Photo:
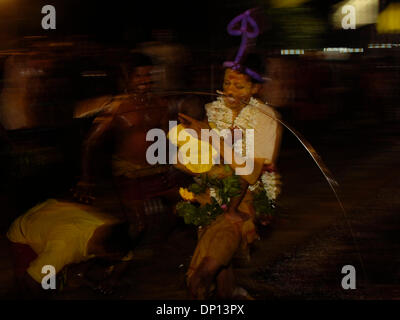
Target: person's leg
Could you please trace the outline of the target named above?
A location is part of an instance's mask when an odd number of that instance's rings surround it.
[[[49,297],[51,293],[51,290],[47,291],[42,289],[41,284],[36,282],[27,272],[31,262],[37,258],[37,255],[29,245],[21,244],[17,243],[9,242],[9,246],[11,254],[13,258],[14,266],[14,291],[16,298],[21,299],[45,299]]]
[[[216,280],[217,284],[217,299],[228,300],[254,300],[248,293],[244,288],[236,286],[236,283],[232,264],[228,267],[223,269],[219,272]]]
[[[219,263],[215,260],[209,257],[204,257],[196,269],[188,280],[188,287],[191,294],[192,298],[202,300],[208,298],[210,292],[216,276],[220,267]]]
[[[216,279],[217,285],[217,290],[216,294],[218,299],[224,299],[222,300],[232,299],[234,290],[235,288],[235,279],[233,271],[232,265],[230,265],[226,268],[223,268],[218,274]]]
[[[236,226],[225,216],[221,216],[213,223],[206,227],[199,239],[195,252],[192,259],[188,273],[191,276],[188,283],[192,295],[197,298],[203,298],[210,293],[211,285],[215,283],[216,278],[220,271],[230,265],[233,256],[240,245],[241,235]],[[221,275],[222,279],[229,279],[229,273]]]
[[[72,264],[67,267],[65,271],[67,272],[67,287],[72,288],[89,287],[93,289],[96,287],[95,283],[92,279],[88,277],[95,263],[96,259],[90,259],[90,260],[77,264]]]
[[[34,252],[30,246],[23,244],[16,243],[9,241],[9,250],[13,260],[14,274],[14,284],[16,293],[20,293],[25,290],[24,281],[24,276],[31,262],[37,258],[37,254]]]
[[[177,222],[177,218],[173,213],[173,208],[179,199],[179,193],[177,188],[169,186],[167,179],[161,173],[156,175],[149,176],[129,181],[125,181],[125,184],[121,186],[123,190],[121,189],[122,201],[127,209],[129,219],[135,233],[143,235],[142,240],[146,239],[145,242],[156,242],[163,241],[170,233]]]

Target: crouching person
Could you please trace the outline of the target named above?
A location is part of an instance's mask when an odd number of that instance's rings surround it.
[[[129,234],[129,224],[97,211],[93,207],[69,202],[64,202],[51,199],[36,206],[15,220],[9,229],[7,234],[14,260],[15,277],[17,292],[22,298],[34,298],[47,296],[51,290],[44,289],[55,289],[50,280],[46,283],[49,278],[49,272],[55,272],[58,276],[65,273],[66,267],[97,258],[112,262],[121,262],[116,266],[108,267],[108,275],[94,281],[94,279],[86,279],[84,271],[78,273],[83,285],[87,285],[104,293],[111,293],[111,287],[117,283],[117,277],[122,275],[127,263],[131,258],[131,242]]]

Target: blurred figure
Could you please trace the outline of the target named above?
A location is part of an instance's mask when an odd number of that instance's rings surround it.
[[[5,65],[4,79],[5,84],[1,95],[0,118],[2,124],[6,130],[10,130],[28,128],[35,126],[36,122],[34,111],[31,107],[30,100],[33,88],[31,86],[33,80],[40,74],[40,70],[34,68],[30,65],[28,56],[19,55],[15,55],[7,58]]]
[[[55,55],[53,51],[54,47],[50,48],[48,43],[44,43],[40,42],[26,54],[15,54],[7,59],[5,63],[4,80],[4,86],[1,95],[0,116],[0,120],[6,130],[10,130],[32,128],[41,126],[52,127],[58,124],[71,122],[72,114],[70,105],[71,99],[70,84],[67,77],[68,69],[66,66],[65,56],[61,54]]]
[[[260,93],[260,96],[269,103],[274,106],[283,107],[289,104],[293,101],[295,93],[293,89],[295,80],[294,74],[295,72],[295,68],[294,64],[290,61],[279,58],[268,58],[267,61],[268,76],[268,80],[263,86]]]
[[[182,88],[184,84],[183,82],[184,78],[184,70],[188,63],[188,53],[185,47],[175,42],[174,39],[173,31],[168,29],[164,30],[154,30],[153,35],[154,41],[146,42],[140,45],[139,51],[151,57],[154,64],[153,74],[153,78],[155,82],[155,88],[159,90],[174,90]]]
[[[126,262],[131,259],[130,248],[129,225],[106,214],[98,212],[91,207],[69,202],[62,202],[51,199],[34,207],[14,221],[7,233],[14,259],[14,272],[18,294],[28,298],[37,298],[45,293],[41,286],[42,280],[45,275],[42,271],[43,266],[53,266],[57,275],[65,271],[65,267],[95,258],[100,258],[110,261],[123,263],[118,266],[119,270],[105,279],[98,279],[104,282],[99,284],[86,279],[84,274],[81,275],[82,284],[89,285],[95,290],[98,285],[104,293],[105,287],[110,290],[109,284],[115,286],[119,277],[126,266]],[[56,286],[60,289],[60,284],[56,281]]]
[[[78,183],[75,195],[80,201],[89,202],[95,200],[92,192],[104,176],[104,166],[98,171],[99,164],[111,161],[112,170],[112,179],[115,183],[123,206],[124,213],[134,226],[138,234],[148,225],[146,221],[149,215],[157,216],[163,212],[165,208],[160,196],[168,193],[171,188],[166,173],[170,170],[168,165],[150,165],[146,158],[146,150],[153,143],[145,140],[147,133],[150,129],[159,128],[166,131],[168,124],[168,107],[165,101],[150,92],[153,84],[151,74],[153,67],[151,59],[143,54],[135,54],[127,65],[125,77],[127,94],[119,96],[101,98],[97,99],[101,111],[95,118],[92,129],[84,144],[81,182]],[[82,111],[80,116],[90,114],[93,111]]]
[[[264,68],[261,60],[257,55],[249,54],[242,60],[240,69],[227,68],[224,73],[223,90],[224,95],[216,100],[206,105],[207,121],[203,122],[184,114],[180,114],[180,119],[184,127],[192,129],[200,136],[201,129],[216,129],[216,132],[221,132],[225,129],[231,130],[238,129],[242,130],[242,143],[240,152],[248,157],[252,157],[254,166],[250,172],[237,177],[239,186],[237,194],[231,198],[226,205],[225,212],[219,215],[201,234],[187,273],[187,285],[193,297],[199,299],[209,298],[214,288],[219,299],[251,299],[245,290],[236,287],[232,263],[233,257],[256,239],[255,222],[262,212],[256,212],[255,199],[261,192],[268,201],[275,201],[278,193],[266,195],[265,190],[272,189],[273,182],[268,181],[271,176],[275,177],[277,159],[280,147],[282,128],[280,124],[271,118],[279,118],[279,114],[271,107],[260,102],[257,97],[260,92]],[[221,143],[224,133],[219,134],[219,139],[212,145],[219,153],[224,162],[233,170],[229,173],[233,175],[234,170],[239,167],[234,155],[237,150],[232,142]],[[255,133],[253,142],[254,146],[254,154],[249,155],[245,145],[248,141],[245,137],[247,129],[253,129]],[[211,168],[206,174],[221,181],[225,176],[219,172],[215,173]],[[224,161],[227,154],[232,154],[228,159],[233,159],[232,164]],[[225,166],[216,166],[222,172],[227,176]],[[245,72],[250,69],[254,71],[250,75]],[[211,197],[210,191],[207,197]],[[270,223],[266,219],[265,224]]]

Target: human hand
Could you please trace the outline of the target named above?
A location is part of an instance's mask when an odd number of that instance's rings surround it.
[[[178,119],[185,128],[192,129],[196,131],[197,135],[198,136],[194,138],[198,138],[201,137],[201,129],[208,129],[209,131],[210,127],[209,124],[206,122],[200,121],[193,118],[182,113],[179,113],[178,115]]]
[[[95,291],[101,294],[106,295],[110,295],[114,293],[116,288],[117,284],[113,279],[108,279],[101,281],[98,286],[94,288]]]
[[[201,270],[196,270],[194,274],[192,276],[188,281],[187,286],[188,284],[188,289],[192,299],[203,300],[207,299],[209,297],[210,291],[213,281],[213,274],[204,270],[199,269]]]
[[[79,181],[75,187],[71,189],[72,194],[73,192],[73,197],[78,201],[82,203],[88,204],[92,204],[95,199],[94,195],[93,197],[93,192],[95,185],[91,183],[81,180],[83,181]]]

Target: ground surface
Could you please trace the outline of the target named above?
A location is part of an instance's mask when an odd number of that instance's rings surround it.
[[[400,219],[400,170],[398,166],[400,157],[400,146],[399,131],[393,126],[373,126],[354,128],[338,127],[329,134],[322,134],[311,141],[335,176],[340,184],[340,196],[347,214],[341,211],[336,198],[311,158],[292,137],[287,136],[282,148],[279,166],[283,177],[284,187],[280,202],[281,217],[271,226],[262,232],[262,238],[253,248],[250,262],[237,264],[236,272],[240,284],[256,299],[400,299],[400,237],[398,232]],[[130,267],[121,288],[112,296],[102,296],[89,289],[69,287],[57,295],[56,299],[188,299],[185,287],[184,275],[196,242],[195,230],[179,224],[161,241],[140,246],[136,252],[136,258]],[[5,297],[11,286],[12,267],[3,235],[0,239],[0,295]],[[341,270],[344,265],[354,265],[357,272],[357,290],[343,290],[341,286]]]

